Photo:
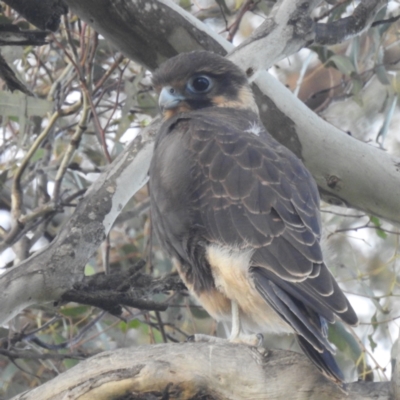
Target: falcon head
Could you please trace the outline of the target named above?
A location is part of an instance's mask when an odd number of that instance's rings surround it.
[[[188,53],[183,53],[168,60],[153,74],[153,86],[159,94],[159,105],[166,119],[171,117],[178,113],[183,113],[207,107],[220,107],[248,109],[258,114],[258,109],[245,73],[236,65],[222,56],[206,51],[196,51]]]

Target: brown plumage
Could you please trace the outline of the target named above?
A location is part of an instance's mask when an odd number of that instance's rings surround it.
[[[164,114],[164,122],[158,134],[150,174],[151,208],[154,227],[161,244],[173,258],[184,282],[212,316],[221,321],[233,321],[231,340],[241,340],[243,330],[255,333],[264,331],[287,332],[294,331],[303,350],[323,373],[338,383],[344,379],[332,356],[333,350],[326,337],[326,322],[333,323],[336,317],[351,325],[357,324],[357,316],[324,263],[319,242],[320,235],[319,196],[315,182],[300,160],[286,148],[273,139],[262,125],[252,93],[244,73],[230,61],[209,52],[193,52],[179,55],[163,64],[153,77],[154,86],[160,93],[160,105]]]

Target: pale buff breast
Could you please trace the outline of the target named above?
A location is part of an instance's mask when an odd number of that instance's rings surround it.
[[[212,317],[219,321],[231,322],[231,299],[239,305],[241,325],[243,330],[250,333],[260,333],[264,332],[283,333],[293,332],[292,330],[283,320],[268,304],[261,296],[255,288],[251,277],[249,274],[249,266],[252,253],[249,249],[248,251],[227,249],[216,245],[207,246],[206,256],[211,268],[215,284],[215,289],[199,293],[195,293],[191,284],[185,280],[184,274],[181,273],[180,266],[176,264],[178,270],[187,287]]]

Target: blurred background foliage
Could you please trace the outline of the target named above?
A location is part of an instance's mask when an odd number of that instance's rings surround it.
[[[47,35],[47,44],[40,46],[1,46],[1,55],[27,92],[9,91],[4,83],[0,83],[0,272],[15,265],[52,241],[64,220],[68,219],[88,187],[133,138],[157,113],[157,101],[151,87],[150,72],[119,54],[87,24],[71,14],[66,14],[57,32]],[[166,312],[148,312],[126,307],[120,319],[94,307],[71,303],[26,310],[7,327],[0,328],[0,398],[5,399],[48,380],[85,358],[102,351],[133,345],[185,340],[195,332],[224,335],[226,328],[218,325],[183,291],[155,295],[152,299],[169,305]],[[274,66],[270,71],[321,117],[356,138],[393,155],[400,156],[399,111],[397,101],[400,88],[399,1],[390,1],[388,7],[376,16],[375,26],[356,38],[335,46],[307,48]],[[339,323],[330,330],[330,338],[338,348],[338,359],[349,380],[356,380],[358,375],[366,379],[387,380],[391,373],[391,350],[399,334],[399,229],[387,222],[353,209],[340,208],[321,202],[324,229],[323,244],[328,264],[344,289],[360,318],[360,326],[348,331]],[[145,259],[143,271],[160,278],[175,271],[152,236],[147,188],[143,188],[122,212],[108,238],[86,266],[86,275],[124,271]],[[224,0],[182,0],[176,2],[236,45],[250,35],[269,13],[276,1]],[[330,0],[322,3],[312,16],[324,23],[350,14],[359,1]],[[0,22],[16,25],[23,29],[35,29],[7,5],[2,4]],[[293,338],[266,336],[266,346],[293,348]]]

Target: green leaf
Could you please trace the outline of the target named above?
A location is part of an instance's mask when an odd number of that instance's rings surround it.
[[[119,140],[121,137],[129,128],[131,124],[131,119],[130,110],[136,106],[136,98],[139,91],[139,87],[140,81],[143,79],[145,72],[144,68],[139,72],[132,83],[127,79],[124,83],[125,92],[126,96],[125,103],[121,110],[121,116],[118,127],[116,135],[116,140]]]
[[[312,50],[317,54],[319,59],[323,65],[324,64],[327,63],[330,58],[336,54],[330,50],[328,50],[326,46],[312,46],[311,49]]]
[[[156,98],[152,96],[149,92],[142,92],[137,95],[137,101],[139,108],[153,117],[157,115],[158,111],[158,106]]]
[[[180,7],[185,8],[183,9],[187,9],[186,10],[191,8],[191,1],[189,0],[180,0],[179,3]]]
[[[348,5],[346,1],[343,5],[338,4],[333,8],[332,9],[330,14],[328,18],[328,22],[336,21],[337,20],[341,18],[343,13],[345,13]]]
[[[201,307],[197,306],[193,307],[190,307],[191,312],[193,316],[199,319],[203,319],[208,318],[210,317],[208,313]]]
[[[382,239],[386,239],[388,235],[387,234],[387,233],[380,229],[376,229],[376,232],[377,236],[381,238]]]
[[[363,83],[356,73],[351,73],[352,83],[352,87],[351,91],[353,95],[353,100],[361,107],[363,107],[363,101],[361,95],[360,97],[360,93],[363,87]]]
[[[94,275],[96,271],[95,270],[93,266],[89,264],[86,264],[85,268],[84,273],[85,276],[89,276]]]
[[[45,150],[43,148],[38,148],[32,157],[31,160],[32,163],[37,161],[43,158],[45,154]]]
[[[355,67],[349,57],[342,55],[334,55],[329,58],[329,65],[334,64],[339,71],[348,76],[349,76],[356,71]]]
[[[334,324],[329,324],[328,337],[331,342],[346,356],[354,362],[357,367],[357,370],[360,375],[364,375],[371,369],[368,365],[365,353],[361,349],[359,344],[355,338],[346,330],[343,324],[339,320]]]
[[[79,360],[73,359],[65,359],[63,362],[64,365],[66,369],[69,369],[73,367],[79,363]]]
[[[374,28],[371,29],[377,29],[379,33],[380,36],[382,36],[387,30],[393,26],[393,25],[389,23],[383,24],[381,24]],[[377,21],[385,19],[385,16],[387,11],[387,7],[382,7],[379,12],[375,15],[374,20],[375,21]],[[392,15],[391,15],[389,16],[394,16]]]
[[[4,24],[5,25],[9,24],[13,24],[13,20],[7,17],[2,13],[0,15],[0,24]]]
[[[120,247],[119,252],[123,257],[126,256],[128,256],[134,254],[140,254],[140,252],[137,246],[136,246],[132,243],[128,243]]]
[[[45,100],[31,97],[26,95],[19,92],[9,93],[11,92],[0,91],[0,115],[7,116],[19,117],[44,116],[47,112],[51,112],[53,107],[52,102]]]
[[[133,320],[132,320],[127,323],[123,321],[121,321],[118,325],[120,330],[124,333],[125,333],[130,329],[137,329],[140,327],[141,323],[139,320],[135,319]]]
[[[370,222],[372,222],[376,227],[380,227],[381,225],[379,218],[375,216],[370,216]]]
[[[0,173],[0,189],[2,189],[7,180],[8,175],[8,171],[10,170],[5,170]]]
[[[360,357],[363,354],[359,345],[352,335],[345,329],[343,324],[338,321],[334,324],[329,325],[328,337],[331,342],[336,345],[337,348],[344,353],[351,359],[356,362]]]
[[[381,227],[381,223],[379,219],[375,216],[371,216],[370,218],[370,222],[376,227],[379,228],[375,230],[378,237],[383,238],[381,239],[386,239],[388,235],[387,235],[386,231],[385,233],[382,229],[378,229]]]
[[[60,313],[65,316],[71,317],[75,317],[79,316],[88,312],[89,308],[89,306],[79,305],[81,306],[63,307],[60,311]]]
[[[389,85],[390,83],[389,77],[386,69],[384,65],[379,65],[375,67],[375,72],[378,79],[383,85]]]
[[[16,374],[18,373],[19,369],[15,364],[10,363],[6,366],[8,367],[3,367],[2,370],[0,377],[0,388],[5,392],[12,383],[13,380]]]
[[[374,350],[377,346],[376,342],[373,339],[372,334],[368,335],[368,338],[372,352],[374,352]]]

